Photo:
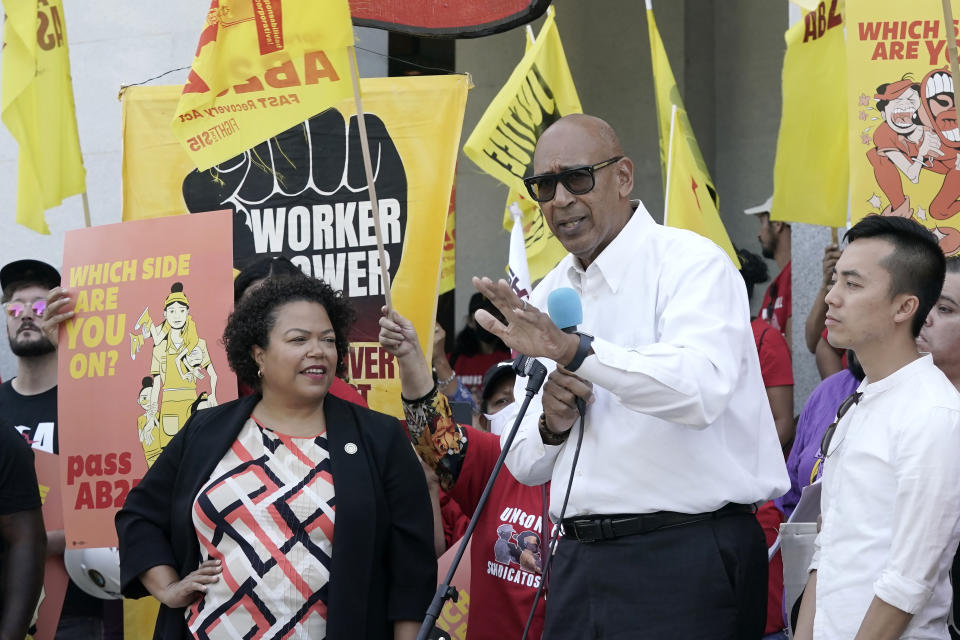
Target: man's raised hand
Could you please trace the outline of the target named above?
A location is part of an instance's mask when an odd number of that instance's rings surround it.
[[[472,281],[476,289],[490,300],[504,316],[506,324],[502,323],[490,313],[481,309],[476,312],[475,319],[480,326],[498,337],[509,347],[520,353],[534,357],[547,357],[562,365],[569,363],[575,357],[579,344],[579,339],[575,336],[562,332],[553,322],[548,315],[517,296],[507,282],[502,279],[495,283],[487,277],[480,278],[474,277]]]

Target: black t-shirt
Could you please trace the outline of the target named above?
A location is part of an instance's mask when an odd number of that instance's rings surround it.
[[[59,454],[57,415],[57,386],[36,395],[22,395],[13,388],[11,379],[0,385],[0,416],[12,423],[33,448],[56,454]],[[77,587],[71,579],[68,586],[61,615],[103,617],[103,600],[90,596]]]
[[[57,387],[35,395],[23,395],[14,390],[11,380],[0,384],[0,414],[6,420],[13,424],[34,448],[54,454],[58,453],[57,410]]]
[[[37,478],[35,473],[33,452],[23,437],[8,423],[0,421],[0,515],[9,515],[20,512],[34,510],[41,507]]]

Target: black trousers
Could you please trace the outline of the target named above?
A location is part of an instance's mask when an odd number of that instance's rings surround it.
[[[591,543],[561,538],[550,572],[544,640],[583,640],[588,638],[610,640],[662,639],[667,640],[756,640],[763,636],[766,613],[768,567],[765,541],[761,527],[752,514],[737,514],[647,533]]]

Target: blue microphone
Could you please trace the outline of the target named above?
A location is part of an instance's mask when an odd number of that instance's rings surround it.
[[[576,334],[578,326],[583,321],[582,305],[579,296],[573,288],[564,287],[553,290],[548,297],[548,313],[554,324],[564,332],[570,334]],[[582,398],[576,397],[576,404],[581,416],[585,415],[586,403]]]
[[[548,314],[556,326],[566,333],[576,333],[578,325],[583,321],[582,305],[579,297],[575,290],[569,287],[553,290],[548,297]]]

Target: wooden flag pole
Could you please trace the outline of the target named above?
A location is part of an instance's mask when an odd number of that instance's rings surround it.
[[[358,72],[355,60],[355,48],[351,45],[348,49],[348,54],[360,135],[361,148],[374,221],[375,235],[379,257],[381,276],[388,313],[393,310],[390,288],[391,286],[386,253],[383,242],[379,207],[375,187],[364,113],[361,101]]]
[[[82,194],[82,199],[83,211],[85,227],[89,228],[92,226],[87,193],[85,190]]]
[[[951,0],[942,0],[942,4],[946,39],[949,53],[951,73],[954,87],[954,94],[956,94],[958,78],[960,80],[960,72],[958,72],[958,59],[956,38],[954,35],[954,26],[951,3]]]
[[[835,227],[831,227],[831,243],[835,245],[838,245],[839,241],[838,229]]]

